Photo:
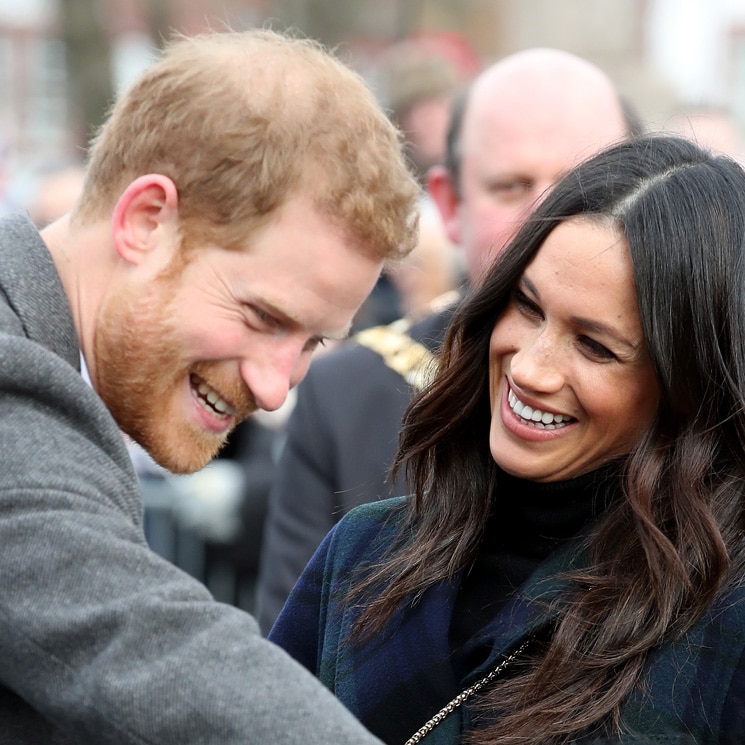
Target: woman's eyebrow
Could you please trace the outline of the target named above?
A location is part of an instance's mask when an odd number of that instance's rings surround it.
[[[603,335],[609,336],[614,339],[619,343],[635,351],[639,349],[641,342],[634,342],[630,340],[617,329],[601,322],[595,321],[581,317],[574,316],[570,319],[574,324],[596,333]]]
[[[617,329],[604,323],[579,316],[573,316],[571,319],[572,323],[593,332],[611,337],[623,345],[636,352],[640,347],[641,341],[634,342],[629,339]],[[522,276],[518,284],[523,284],[530,293],[538,300],[540,300],[540,293],[534,284],[526,276]]]

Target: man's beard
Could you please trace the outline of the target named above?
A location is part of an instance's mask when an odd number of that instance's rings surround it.
[[[228,379],[217,363],[191,362],[183,355],[185,343],[176,330],[177,319],[173,302],[179,279],[170,274],[153,280],[146,295],[138,296],[121,289],[108,296],[102,305],[94,341],[95,387],[121,429],[150,453],[156,462],[174,473],[190,473],[206,465],[217,453],[227,439],[228,432],[214,433],[197,426],[184,413],[185,397],[191,374],[196,375],[220,392],[238,412],[232,427],[257,409],[255,402],[241,380],[232,376]]]

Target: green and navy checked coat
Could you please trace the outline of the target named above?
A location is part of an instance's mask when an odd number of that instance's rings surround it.
[[[582,560],[577,543],[562,547],[543,564],[471,643],[488,643],[492,654],[463,680],[455,680],[449,658],[448,633],[459,577],[431,586],[418,603],[397,614],[386,629],[364,644],[349,644],[348,636],[359,611],[346,600],[346,591],[358,568],[379,558],[398,530],[404,499],[396,498],[362,506],[349,513],[327,536],[301,576],[269,636],[313,672],[375,734],[387,743],[402,743],[401,728],[412,734],[461,690],[491,671],[502,658],[548,622],[540,599],[547,599],[563,589],[559,575]],[[629,696],[622,709],[624,736],[612,742],[688,745],[745,745],[745,587],[740,584],[727,590],[683,637],[664,645],[650,653],[642,685]],[[472,724],[467,705],[450,715],[424,739],[424,745],[454,745]]]

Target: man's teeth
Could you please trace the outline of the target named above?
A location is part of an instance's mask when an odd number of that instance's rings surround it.
[[[204,382],[200,382],[197,387],[198,397],[203,401],[208,402],[211,408],[217,413],[224,416],[228,416],[234,413],[232,407],[219,396],[215,391]]]
[[[533,408],[519,400],[511,389],[508,393],[508,402],[510,407],[516,415],[530,424],[539,428],[548,429],[556,429],[567,425],[573,418],[560,414],[554,414],[550,412],[546,412]]]

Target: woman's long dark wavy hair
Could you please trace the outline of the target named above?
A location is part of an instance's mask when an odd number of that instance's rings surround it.
[[[382,628],[401,605],[412,603],[432,584],[472,564],[491,508],[499,499],[489,441],[488,349],[491,332],[519,278],[550,232],[565,219],[581,215],[612,220],[627,240],[632,261],[642,330],[659,386],[659,404],[654,418],[623,466],[623,499],[609,511],[589,540],[590,566],[572,576],[574,591],[562,599],[558,623],[548,647],[525,670],[491,688],[479,701],[479,707],[498,715],[487,728],[471,732],[468,740],[475,743],[563,744],[588,731],[618,731],[620,704],[640,679],[646,656],[653,647],[683,633],[701,616],[715,596],[743,566],[743,496],[745,492],[745,173],[732,159],[708,153],[687,140],[665,136],[647,136],[612,147],[574,169],[557,185],[494,264],[482,285],[463,301],[450,327],[434,382],[413,399],[404,418],[396,467],[406,469],[413,492],[400,542],[352,590],[365,606],[355,635],[362,638]]]

